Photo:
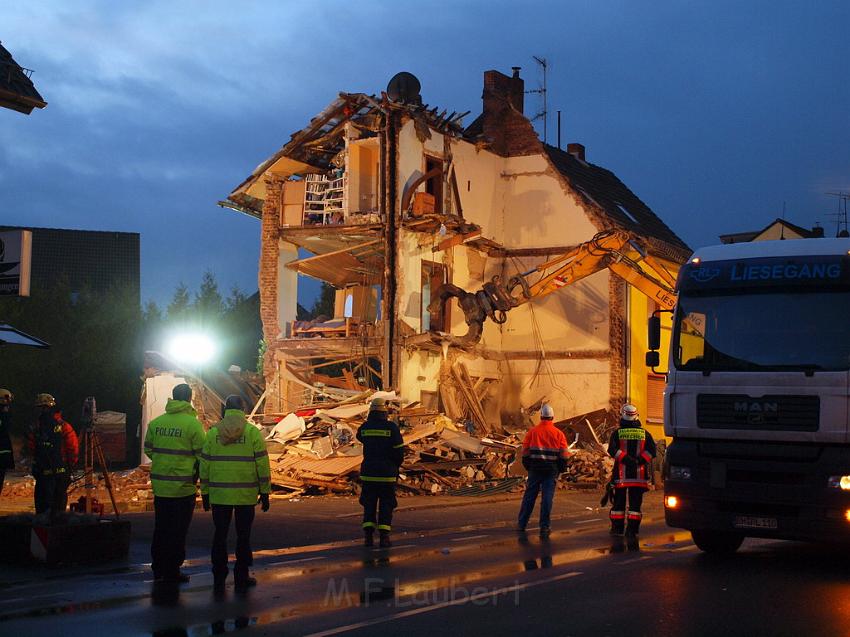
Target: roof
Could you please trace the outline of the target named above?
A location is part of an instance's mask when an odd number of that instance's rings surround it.
[[[829,238],[814,239],[795,239],[783,241],[768,241],[718,245],[697,249],[692,258],[699,258],[704,262],[748,258],[793,256],[798,257],[823,255],[827,256],[846,255],[850,252],[850,239],[844,238],[837,239]]]
[[[684,261],[692,251],[686,243],[681,239],[611,171],[580,159],[565,151],[549,145],[545,145],[545,151],[553,165],[568,182],[571,188],[577,192],[586,202],[594,206],[617,227],[645,237],[650,240],[650,248],[659,255],[678,261]]]
[[[263,177],[267,171],[286,177],[295,174],[324,172],[331,168],[333,160],[344,148],[344,127],[349,121],[366,136],[376,134],[378,117],[383,113],[392,109],[403,110],[406,114],[440,132],[465,136],[459,120],[468,113],[449,112],[425,104],[395,102],[360,93],[341,93],[324,110],[314,117],[306,127],[292,134],[290,140],[276,153],[257,167],[221,204],[253,216],[261,216],[265,187]]]
[[[823,229],[807,229],[780,218],[776,218],[760,230],[719,235],[722,244],[729,244],[753,241],[776,225],[783,226],[801,238],[816,238],[823,237]]]
[[[9,51],[0,44],[0,106],[26,114],[31,113],[34,108],[44,108],[47,104],[36,89],[30,78],[31,71],[20,66],[14,59]]]

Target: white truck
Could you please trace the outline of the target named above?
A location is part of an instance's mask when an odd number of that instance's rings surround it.
[[[681,269],[678,279],[665,398],[665,434],[672,439],[664,462],[666,522],[671,526],[690,530],[697,547],[706,552],[735,552],[745,537],[850,542],[850,239],[808,239],[744,243],[700,248]],[[660,340],[659,319],[650,319],[650,348],[657,351]],[[658,365],[658,351],[647,353],[647,365]]]

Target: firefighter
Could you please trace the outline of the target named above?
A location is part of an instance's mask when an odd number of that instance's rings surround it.
[[[361,466],[360,477],[362,489],[359,501],[364,508],[363,527],[366,547],[374,546],[374,532],[377,527],[379,534],[379,546],[383,548],[391,546],[390,535],[393,511],[397,504],[395,493],[395,487],[400,467],[404,458],[404,443],[397,424],[389,419],[386,401],[382,397],[371,400],[369,413],[366,420],[359,428],[356,437],[362,443],[364,459]]]
[[[563,432],[554,426],[554,411],[550,405],[544,404],[541,409],[541,418],[540,423],[526,433],[522,446],[522,463],[528,472],[528,478],[520,509],[517,530],[523,534],[534,509],[538,493],[542,492],[540,514],[540,537],[548,537],[550,532],[550,518],[555,488],[558,475],[566,469],[568,455],[566,438]]]
[[[168,584],[184,583],[189,581],[189,576],[180,572],[180,568],[185,558],[186,537],[196,503],[196,478],[205,436],[204,428],[196,417],[196,413],[191,404],[192,390],[188,384],[179,384],[172,390],[172,399],[167,401],[165,413],[150,421],[144,442],[144,451],[151,459],[150,477],[154,494],[154,529],[151,547],[152,568],[155,583]]]
[[[260,502],[263,513],[269,511],[270,467],[266,445],[260,430],[246,422],[244,401],[237,394],[226,397],[222,420],[210,429],[206,436],[200,463],[201,490],[204,510],[211,510],[215,529],[211,553],[212,570],[214,577],[214,590],[220,592],[224,589],[228,571],[227,539],[231,518],[235,518],[236,540],[234,579],[236,592],[244,592],[257,581],[248,574],[253,561],[250,540],[251,529],[255,514],[255,506]]]
[[[47,513],[52,521],[65,512],[67,505],[67,490],[70,483],[70,474],[78,459],[78,439],[71,425],[64,420],[53,396],[43,392],[37,396],[35,404],[39,411],[37,422],[30,431],[27,442],[27,446],[32,462],[32,473],[36,481],[34,494],[36,514]]]
[[[656,454],[656,446],[651,434],[642,427],[637,409],[634,405],[626,404],[621,408],[619,428],[611,435],[607,452],[614,458],[613,477],[614,496],[612,508],[609,515],[611,522],[610,534],[615,535],[623,535],[624,529],[626,537],[634,537],[638,535],[642,516],[641,507],[644,492],[648,490],[652,470],[651,463]],[[628,499],[628,510],[626,506]]]
[[[12,393],[7,389],[0,388],[0,494],[2,494],[3,487],[7,470],[14,469],[14,460],[10,435],[11,420],[10,415],[10,410],[13,399]]]

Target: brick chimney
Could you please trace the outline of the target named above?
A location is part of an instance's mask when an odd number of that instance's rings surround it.
[[[533,154],[542,151],[542,146],[529,120],[523,115],[524,105],[524,80],[519,76],[520,67],[513,67],[513,73],[510,77],[494,70],[484,72],[483,109],[483,132],[489,143],[491,150],[504,156]]]
[[[585,161],[585,146],[580,143],[568,143],[567,148],[567,152],[576,158],[582,161]]]

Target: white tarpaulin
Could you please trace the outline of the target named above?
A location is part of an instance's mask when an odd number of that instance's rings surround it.
[[[274,440],[280,442],[284,442],[298,438],[306,429],[305,420],[293,413],[290,413],[273,427],[266,440]]]

